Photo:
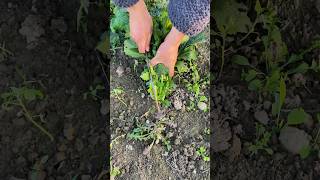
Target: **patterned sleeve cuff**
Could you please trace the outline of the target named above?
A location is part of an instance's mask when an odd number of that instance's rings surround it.
[[[139,0],[113,0],[114,4],[115,4],[120,7],[123,8],[127,8],[132,6],[136,4]]]
[[[195,2],[188,1],[184,0],[177,0],[173,1],[169,1],[168,12],[169,10],[169,17],[174,27],[181,32],[189,36],[194,36],[198,34],[203,31],[210,21],[210,4],[209,0],[202,0]]]

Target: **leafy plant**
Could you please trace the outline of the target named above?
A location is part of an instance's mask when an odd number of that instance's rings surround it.
[[[124,89],[121,87],[117,88],[114,88],[111,92],[111,97],[115,97],[116,98],[126,106],[128,105],[124,102],[124,101],[123,97],[121,95],[125,94],[124,93]]]
[[[88,96],[92,97],[95,100],[101,99],[101,98],[98,94],[98,93],[100,90],[104,90],[105,88],[104,86],[97,84],[99,85],[94,86],[96,87],[90,86],[89,91],[84,93],[83,95],[83,99],[86,100],[87,100]]]
[[[257,154],[259,150],[263,150],[269,154],[272,155],[273,153],[273,151],[270,147],[269,149],[268,142],[269,142],[271,137],[271,133],[267,131],[266,130],[264,126],[258,123],[256,123],[256,139],[254,145],[253,143],[249,143],[249,145],[248,149],[251,153],[253,156],[253,154]]]
[[[298,125],[303,123],[307,120],[308,116],[308,115],[302,108],[298,108],[293,110],[289,113],[288,118],[287,124],[290,125]]]
[[[201,157],[203,160],[207,162],[208,161],[210,161],[210,158],[208,154],[207,156],[206,150],[207,152],[206,147],[202,146],[200,148],[196,150],[197,155]]]
[[[150,145],[144,150],[144,154],[148,154],[153,146],[154,144],[158,144],[161,141],[166,147],[168,151],[171,149],[170,141],[166,138],[164,134],[165,126],[164,120],[163,119],[154,124],[142,124],[137,122],[136,125],[137,127],[133,129],[133,130],[131,133],[127,135],[129,139],[141,141],[152,141]]]
[[[43,99],[44,97],[43,93],[39,90],[25,87],[15,88],[17,87],[12,87],[8,92],[1,94],[1,97],[3,101],[2,106],[4,109],[8,110],[13,107],[18,107],[22,109],[23,113],[27,120],[28,120],[40,130],[49,137],[49,138],[52,142],[55,138],[43,127],[37,122],[35,121],[34,117],[38,117],[33,115],[32,115],[30,111],[27,108],[27,104],[38,99]]]

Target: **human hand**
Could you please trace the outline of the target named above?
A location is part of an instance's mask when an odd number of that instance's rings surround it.
[[[174,76],[174,68],[177,60],[179,47],[185,35],[177,30],[174,26],[169,33],[162,44],[160,46],[157,51],[156,56],[150,61],[151,66],[154,66],[158,64],[162,64],[169,69],[169,76],[172,77]]]
[[[130,35],[133,40],[137,44],[139,52],[140,53],[142,53],[149,52],[150,48],[150,42],[152,34],[152,18],[147,9],[147,7],[144,1],[145,0],[139,0],[136,4],[129,8],[128,7],[129,17]]]

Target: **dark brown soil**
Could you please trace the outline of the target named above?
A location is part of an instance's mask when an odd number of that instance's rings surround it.
[[[94,48],[98,41],[100,36],[105,28],[103,22],[102,16],[104,12],[96,4],[91,5],[89,19],[89,26],[87,34],[76,32],[76,23],[79,0],[63,1],[33,1],[1,0],[0,5],[0,43],[5,42],[6,48],[14,54],[0,62],[0,94],[8,91],[10,87],[19,87],[23,85],[23,75],[26,81],[31,81],[26,86],[39,89],[44,93],[46,99],[35,101],[27,106],[30,112],[43,115],[44,122],[39,122],[55,137],[53,143],[43,133],[22,116],[19,108],[13,108],[10,112],[0,108],[0,179],[83,179],[97,179],[102,172],[105,159],[106,141],[107,137],[105,132],[106,116],[100,112],[102,99],[96,101],[91,98],[84,100],[83,93],[88,92],[90,86],[103,83],[103,75]],[[101,98],[106,97],[105,93],[100,93]],[[26,18],[30,20],[29,24],[25,22]],[[24,27],[29,32],[22,32]]]

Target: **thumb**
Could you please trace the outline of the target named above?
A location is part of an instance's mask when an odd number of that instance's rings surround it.
[[[174,67],[173,67],[169,69],[169,76],[172,78],[174,75]]]
[[[160,63],[160,60],[158,58],[154,57],[150,62],[150,64],[152,67]]]

